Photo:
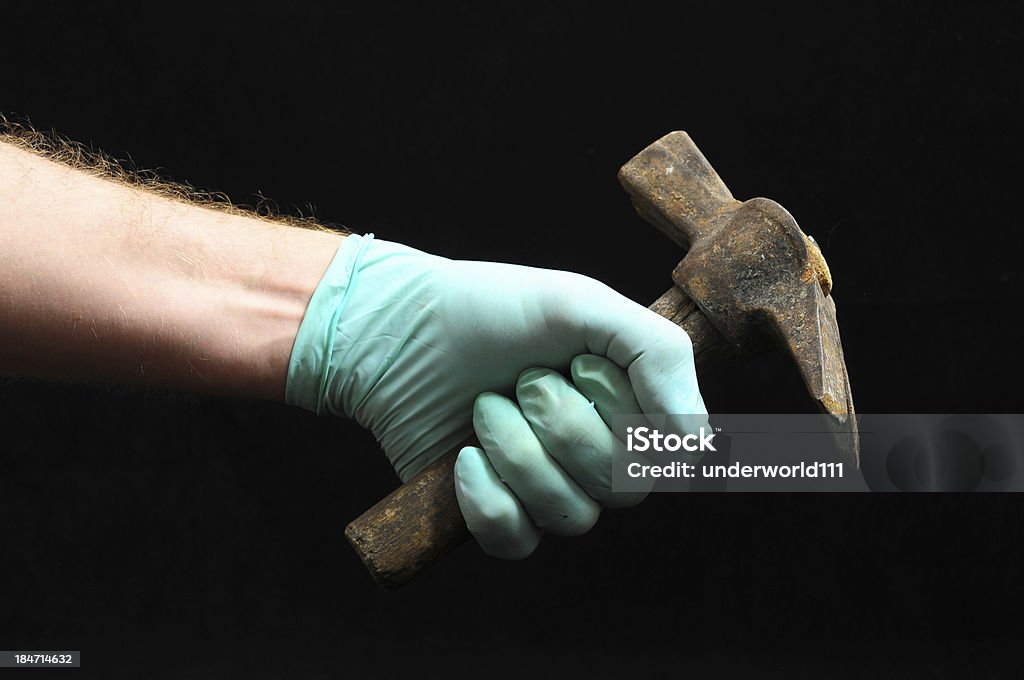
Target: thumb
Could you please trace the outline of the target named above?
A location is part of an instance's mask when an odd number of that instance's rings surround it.
[[[691,340],[683,329],[661,316],[602,285],[605,291],[602,297],[578,308],[588,311],[584,323],[586,344],[590,352],[606,356],[627,371],[637,400],[644,413],[650,415],[665,414],[675,416],[667,424],[670,428],[693,432],[706,422],[707,411],[698,386]],[[681,419],[677,416],[695,416]]]

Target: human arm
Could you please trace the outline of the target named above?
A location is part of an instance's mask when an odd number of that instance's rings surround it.
[[[249,215],[213,209],[72,168],[14,144],[0,142],[0,332],[0,373],[77,380],[92,380],[175,388],[206,393],[283,400],[288,358],[309,298],[343,237],[333,233],[297,228]]]
[[[0,373],[153,385],[218,394],[281,400],[322,413],[347,416],[373,431],[400,476],[405,480],[463,440],[475,427],[483,448],[463,450],[456,472],[460,506],[472,531],[488,553],[519,558],[534,550],[542,529],[567,534],[581,534],[593,525],[602,506],[624,507],[640,501],[642,494],[615,494],[610,487],[610,460],[622,450],[607,426],[612,412],[704,414],[688,338],[678,327],[593,280],[577,274],[494,263],[454,261],[367,236],[344,237],[209,208],[72,169],[15,146],[0,144],[0,321],[6,332],[0,340]],[[581,356],[589,356],[591,384],[578,370]],[[618,386],[602,397],[601,384]]]

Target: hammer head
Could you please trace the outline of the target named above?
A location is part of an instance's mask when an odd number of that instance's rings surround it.
[[[794,360],[809,391],[823,412],[829,415],[839,450],[856,462],[858,458],[858,442],[854,407],[831,293],[832,277],[816,243],[803,233],[792,216],[781,205],[764,198],[737,201],[686,133],[672,132],[648,147],[620,169],[619,178],[640,214],[688,251],[673,273],[673,279],[700,308],[725,339],[741,353],[749,354],[773,345],[783,347]]]

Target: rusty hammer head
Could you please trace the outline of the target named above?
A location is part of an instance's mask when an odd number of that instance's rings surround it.
[[[765,198],[737,201],[686,132],[672,132],[646,148],[620,169],[619,179],[640,214],[688,252],[672,273],[675,283],[690,296],[725,339],[741,353],[751,353],[772,345],[781,346],[792,356],[811,395],[829,419],[840,450],[855,461],[859,458],[856,419],[831,292],[832,278],[816,242],[803,233],[792,216],[780,204]]]

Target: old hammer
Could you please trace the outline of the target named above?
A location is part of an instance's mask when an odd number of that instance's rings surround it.
[[[649,307],[684,328],[692,340],[698,372],[713,357],[732,354],[749,355],[774,346],[783,348],[794,360],[811,395],[831,423],[837,446],[845,458],[856,465],[859,457],[855,413],[835,313],[830,272],[815,241],[803,233],[792,216],[779,204],[764,198],[737,201],[686,133],[672,132],[646,148],[619,170],[619,179],[639,213],[687,251],[672,274],[675,285]],[[392,589],[404,584],[445,552],[470,538],[454,493],[453,468],[461,445],[429,466],[347,526],[346,535],[375,580],[383,588]]]

